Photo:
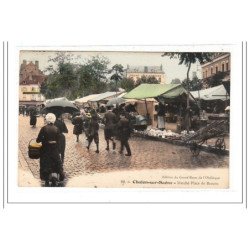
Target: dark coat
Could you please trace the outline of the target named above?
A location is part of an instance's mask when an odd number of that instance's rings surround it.
[[[36,140],[39,144],[40,141],[42,144],[41,152],[40,157],[40,178],[43,180],[47,180],[49,176],[49,174],[54,172],[62,174],[61,173],[63,172],[61,160],[58,149],[60,134],[59,129],[55,126],[51,124],[45,125],[47,126],[42,127],[40,131]]]
[[[88,134],[89,136],[93,136],[97,134],[98,134],[99,126],[98,121],[97,123],[97,119],[94,119],[92,118],[89,123],[88,126],[87,131],[88,129]]]
[[[30,113],[30,124],[31,126],[35,126],[37,121],[37,117],[36,116],[37,114],[35,110],[32,110]]]
[[[105,125],[104,129],[104,133],[105,139],[106,140],[112,139],[116,134],[117,124],[117,120],[118,118],[116,114],[109,110],[109,111],[106,112],[103,119]]]
[[[104,119],[105,129],[114,129],[115,125],[117,122],[117,116],[111,111],[107,111],[104,116]]]
[[[165,105],[161,103],[160,102],[158,108],[157,112],[157,116],[165,116],[166,110]]]
[[[65,149],[66,145],[66,142],[65,137],[63,133],[68,133],[68,130],[64,122],[60,120],[57,119],[54,124],[59,130],[60,134],[59,139],[59,143],[58,147],[59,149],[59,153],[64,154]]]
[[[81,116],[77,116],[73,118],[72,123],[74,125],[73,134],[78,135],[80,135],[83,131],[83,120]]]
[[[121,118],[117,125],[117,131],[118,139],[123,140],[128,140],[131,134],[131,129],[129,121],[127,118]]]

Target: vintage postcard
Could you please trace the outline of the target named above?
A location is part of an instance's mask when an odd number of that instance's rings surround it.
[[[220,48],[193,50],[184,51],[170,49],[162,50],[118,50],[112,51],[112,47],[108,49],[92,50],[75,50],[55,49],[51,50],[23,49],[19,51],[19,81],[18,152],[18,187],[37,187],[52,186],[94,188],[111,188],[226,189],[230,187],[229,179],[230,165],[230,122],[231,52]]]

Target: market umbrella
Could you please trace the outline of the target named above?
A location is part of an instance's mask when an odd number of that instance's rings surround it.
[[[64,98],[59,98],[53,99],[46,103],[45,107],[44,107],[43,111],[47,113],[47,112],[51,112],[60,115],[58,114],[67,113],[71,113],[71,114],[75,112],[79,111],[79,110],[74,104],[70,102],[67,98],[63,97]]]
[[[106,105],[107,106],[112,106],[119,105],[125,103],[125,99],[124,99],[120,97],[118,97],[110,99]]]

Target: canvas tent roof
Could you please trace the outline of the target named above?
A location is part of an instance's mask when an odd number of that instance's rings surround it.
[[[162,95],[166,98],[173,98],[178,96],[186,92],[186,91],[181,84],[142,84],[132,90],[124,96],[123,97],[123,98],[128,99],[139,99],[154,98]]]
[[[85,103],[98,96],[100,94],[91,94],[93,95],[89,95],[75,100],[75,102],[80,103]]]
[[[101,94],[100,94],[94,98],[89,101],[93,102],[97,102],[102,100],[107,99],[111,97],[113,97],[122,93],[118,92],[106,92]]]
[[[199,99],[199,98],[203,100],[228,100],[230,98],[224,86],[223,85],[219,85],[219,86],[214,87],[198,91],[191,91],[192,96],[193,95],[195,99]]]

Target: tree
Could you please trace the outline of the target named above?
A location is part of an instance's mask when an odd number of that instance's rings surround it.
[[[139,85],[143,83],[154,84],[159,84],[159,82],[156,78],[155,76],[148,76],[148,77],[144,75],[142,75],[140,79],[139,77],[136,82],[136,85]]]
[[[176,79],[172,79],[171,84],[181,84],[181,82],[179,78],[174,78]]]
[[[91,57],[93,58],[87,60],[86,64],[80,66],[78,70],[79,80],[79,92],[84,95],[95,94],[101,93],[107,90],[108,78],[107,80],[108,68],[109,61],[108,59],[104,57],[97,56],[95,57]]]
[[[147,77],[147,79],[146,83],[152,84],[150,83],[155,84],[159,84],[160,83],[155,76],[151,76]]]
[[[50,66],[47,70],[51,72],[48,76],[47,80],[41,91],[45,96],[47,98],[54,98],[64,96],[70,99],[75,98],[75,94],[74,91],[76,88],[77,80],[76,71],[74,65],[70,63],[67,63],[60,61],[57,66],[57,70]]]
[[[192,64],[198,62],[201,64],[205,63],[206,62],[211,61],[211,56],[212,58],[213,53],[202,53],[204,52],[196,53],[191,53],[173,52],[175,53],[170,52],[166,52],[161,56],[169,56],[171,60],[173,58],[178,58],[179,60],[179,65],[185,64],[188,68],[187,71],[187,93],[188,91],[187,100],[187,108],[188,110],[190,106],[189,101],[189,82],[190,84],[189,75],[190,69]],[[188,134],[189,132],[189,122],[186,122],[186,127]],[[188,121],[190,117],[189,116],[189,112],[187,112],[187,118],[186,120]]]
[[[55,56],[51,57],[50,56],[48,62],[51,62],[53,64],[58,64],[59,66],[59,63],[69,63],[76,64],[79,60],[82,57],[78,56],[80,55],[76,56],[70,52],[62,51],[60,51],[55,53]]]
[[[74,99],[85,94],[85,95],[97,93],[100,93],[107,90],[107,86],[108,80],[107,81],[108,66],[109,62],[107,58],[103,57],[96,56],[89,59],[84,62],[84,64],[76,64],[77,57],[75,57],[71,54],[66,54],[62,52],[56,54],[55,58],[50,58],[49,61],[53,63],[46,70],[49,74],[46,83],[42,88],[41,92],[45,95],[46,98],[54,98],[64,96],[70,99]]]
[[[201,89],[201,83],[200,79],[196,76],[194,76],[191,81],[190,84],[190,91],[196,91]]]
[[[108,89],[109,91],[118,92],[118,91],[121,86],[121,82],[122,80],[118,82],[116,82],[113,80],[112,79],[109,83],[109,88]]]
[[[189,84],[187,80],[188,79],[184,79],[181,84],[182,84],[185,89],[188,89],[188,87],[190,91],[193,91],[200,90],[202,85],[201,82],[201,81],[196,75],[195,78],[194,76],[190,82],[189,80]]]
[[[207,84],[211,87],[213,87],[223,84],[223,80],[228,73],[226,72],[218,71],[220,72],[218,72],[211,77],[207,79],[206,80]]]
[[[115,64],[111,69],[109,72],[111,74],[112,74],[110,78],[113,82],[114,81],[116,86],[115,87],[115,91],[117,91],[118,87],[118,82],[122,80],[123,76],[124,69],[122,65],[120,64]]]
[[[128,78],[124,77],[120,82],[120,84],[121,88],[125,89],[127,92],[131,90],[135,87],[135,83],[133,79],[132,78]]]

